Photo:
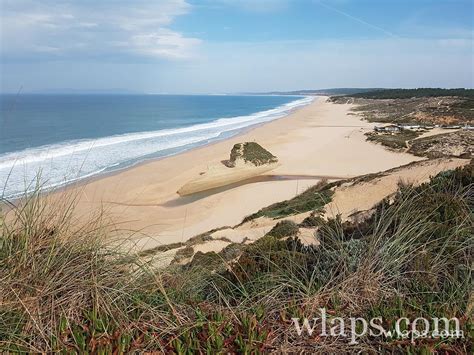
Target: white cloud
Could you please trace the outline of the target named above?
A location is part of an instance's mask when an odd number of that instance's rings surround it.
[[[186,14],[191,8],[184,0],[158,0],[116,1],[112,0],[95,2],[90,0],[82,0],[78,2],[67,0],[54,1],[50,0],[3,0],[0,14],[1,28],[1,52],[3,56],[20,57],[27,57],[38,53],[43,54],[47,53],[59,56],[71,56],[76,58],[82,55],[113,55],[128,54],[161,58],[187,58],[193,55],[200,39],[189,37],[168,28],[177,16]]]
[[[127,45],[131,50],[144,55],[154,56],[175,59],[181,59],[190,57],[195,47],[201,42],[199,39],[183,37],[181,34],[167,29],[160,29],[159,31],[152,33],[141,34],[133,36]]]
[[[35,90],[64,88],[95,89],[124,88],[145,92],[188,93],[265,91],[341,87],[473,87],[474,69],[472,65],[472,41],[449,41],[434,39],[417,39],[390,38],[371,40],[336,40],[255,42],[206,42],[201,45],[201,51],[207,55],[199,55],[194,61],[166,62],[158,64],[150,62],[78,61],[37,62],[27,63],[11,62],[2,74],[3,90],[9,92],[17,92],[21,84],[25,92]]]

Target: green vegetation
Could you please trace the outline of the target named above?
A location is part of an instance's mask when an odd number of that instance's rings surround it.
[[[173,243],[164,245],[160,245],[156,247],[142,251],[139,255],[144,257],[150,255],[155,254],[159,252],[165,252],[170,250],[179,248],[186,245],[185,244],[180,242],[179,242],[175,243]]]
[[[227,163],[228,166],[233,167],[235,166],[238,159],[242,159],[246,162],[248,162],[256,166],[274,163],[278,162],[278,159],[269,152],[262,147],[258,143],[252,142],[241,143],[235,144],[231,151],[229,160]]]
[[[457,97],[474,98],[474,89],[467,89],[461,88],[453,89],[431,88],[418,88],[416,89],[386,89],[350,94],[348,96],[352,97],[370,99],[404,99],[426,97]]]
[[[366,133],[367,140],[379,143],[387,147],[394,149],[404,149],[408,147],[407,143],[412,140],[418,137],[422,133],[408,130],[403,130],[396,133],[382,133],[374,132]]]
[[[323,218],[321,217],[321,213],[315,212],[313,212],[301,222],[299,226],[305,228],[317,227],[323,225],[325,222]]]
[[[182,261],[190,258],[193,257],[194,253],[194,248],[190,246],[187,246],[177,251],[173,260],[173,262],[177,262],[178,263]]]
[[[447,125],[473,124],[474,120],[474,89],[385,89],[364,93],[360,93],[344,96],[335,96],[331,97],[331,101],[337,103],[353,103],[358,105],[352,111],[359,112],[368,122],[400,123],[434,125],[434,124]]]
[[[412,142],[410,146],[409,152],[415,155],[424,156],[431,158],[436,158],[444,156],[459,156],[467,158],[471,158],[474,153],[474,131],[461,130],[463,131],[459,131],[442,134],[417,139]]]
[[[334,185],[329,183],[328,185],[326,181],[322,181],[314,186],[309,188],[304,192],[289,200],[287,200],[270,205],[249,216],[245,217],[242,223],[261,217],[280,218],[295,214],[316,210],[321,210],[323,206],[330,202],[333,193],[331,189]]]
[[[463,354],[472,352],[472,266],[474,242],[473,223],[474,205],[473,198],[474,169],[472,165],[440,174],[419,187],[401,186],[395,197],[382,201],[369,218],[358,223],[343,222],[338,218],[323,222],[318,219],[320,246],[304,246],[295,238],[281,239],[268,235],[247,246],[239,246],[228,263],[221,255],[199,255],[194,265],[175,265],[163,270],[154,270],[139,258],[104,243],[105,227],[99,218],[86,226],[75,226],[70,218],[71,206],[50,205],[36,195],[17,206],[0,225],[0,351],[96,353],[158,352],[180,354],[203,353],[260,353],[285,351],[291,353],[444,353]],[[330,317],[382,317],[384,329],[393,330],[397,318],[438,317],[459,318],[465,338],[421,338],[414,341],[370,336],[358,339],[358,344],[349,344],[350,339],[342,337],[297,336],[291,317],[319,317],[318,309],[325,307]],[[318,192],[325,191],[320,185]]]
[[[170,250],[177,249],[183,247],[189,251],[189,247],[192,247],[198,244],[202,244],[209,241],[213,239],[210,235],[214,232],[222,229],[229,228],[228,226],[224,226],[206,232],[195,236],[190,238],[184,242],[180,242],[163,245],[158,246],[153,248],[147,249],[139,253],[139,256],[144,257],[156,254],[156,253],[169,251]]]
[[[277,223],[270,231],[267,235],[272,236],[276,238],[282,238],[296,236],[298,232],[299,228],[297,224],[295,222],[288,220],[282,220]]]
[[[191,269],[203,268],[209,271],[217,270],[219,266],[223,264],[223,259],[220,255],[215,252],[207,252],[205,253],[198,251],[194,256],[191,262],[186,268]]]

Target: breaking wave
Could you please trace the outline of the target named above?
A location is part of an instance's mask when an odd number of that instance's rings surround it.
[[[0,155],[0,190],[0,196],[11,198],[33,189],[38,178],[42,183],[42,188],[52,188],[57,187],[102,173],[131,166],[147,159],[168,156],[220,139],[226,138],[236,134],[245,128],[283,117],[290,111],[298,107],[309,104],[314,98],[305,97],[269,110],[258,112],[250,115],[218,119],[211,122],[179,128],[118,135],[89,140],[75,140],[32,148]]]

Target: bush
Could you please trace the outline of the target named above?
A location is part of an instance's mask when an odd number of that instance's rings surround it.
[[[243,143],[239,143],[234,145],[231,151],[230,158],[227,164],[230,167],[235,167],[237,159],[242,159],[246,162],[258,166],[266,164],[270,164],[278,162],[277,158],[258,144],[254,142],[247,142]]]
[[[177,262],[178,263],[186,259],[193,257],[194,253],[194,248],[191,246],[187,246],[177,251],[173,260],[173,262]]]
[[[305,228],[309,228],[321,226],[323,223],[324,225],[324,220],[319,213],[317,214],[316,214],[313,212],[301,222],[299,226]]]
[[[331,197],[334,192],[330,189],[332,185],[328,184],[326,180],[322,180],[317,184],[309,188],[304,192],[289,200],[276,203],[266,207],[251,215],[244,218],[243,223],[260,217],[279,218],[310,211],[314,211],[318,212],[322,211],[324,206],[331,201]]]
[[[278,222],[267,234],[267,235],[276,237],[277,238],[281,238],[294,236],[298,233],[299,229],[298,225],[294,222],[289,220],[285,220]]]
[[[185,268],[204,268],[210,270],[216,270],[219,266],[223,264],[224,260],[220,255],[213,251],[204,253],[199,251],[194,255],[192,261]]]
[[[93,343],[97,352],[129,348],[132,328],[140,327],[139,317],[165,319],[146,304],[138,302],[137,295],[146,294],[150,288],[156,290],[154,279],[137,257],[126,253],[106,244],[107,227],[100,215],[83,225],[75,225],[72,220],[73,200],[63,196],[57,200],[51,201],[34,194],[14,207],[0,227],[0,350],[11,351],[56,352],[60,350],[85,352]],[[137,323],[131,326],[131,319],[136,319]]]
[[[195,264],[151,270],[136,256],[113,248],[103,242],[107,230],[100,218],[82,227],[70,222],[70,208],[55,202],[50,210],[37,196],[12,209],[13,215],[3,219],[0,238],[0,350],[7,352],[95,352],[100,353],[151,352],[176,353],[259,353],[283,350],[290,352],[350,353],[355,351],[396,353],[420,351],[429,348],[431,352],[470,353],[471,340],[469,332],[472,303],[472,266],[474,239],[472,218],[474,210],[473,191],[473,164],[466,167],[439,174],[430,181],[415,188],[401,185],[396,196],[377,205],[373,214],[361,224],[349,224],[336,217],[318,227],[322,245],[307,247],[295,238],[282,239],[270,234],[242,248],[240,258],[223,268],[223,257],[215,253],[195,253]],[[291,317],[313,316],[323,306],[329,314],[341,317],[383,317],[385,324],[393,328],[394,320],[401,317],[457,317],[467,337],[457,340],[419,339],[413,344],[409,341],[371,337],[361,339],[358,346],[348,344],[347,339],[327,337],[303,338],[294,333]],[[281,221],[285,235],[298,229],[294,224]]]

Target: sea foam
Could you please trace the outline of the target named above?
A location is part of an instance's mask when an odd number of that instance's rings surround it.
[[[314,98],[305,97],[269,110],[258,112],[250,115],[219,119],[206,123],[193,125],[186,127],[111,136],[92,140],[75,140],[32,148],[0,155],[0,196],[11,198],[35,188],[39,181],[43,189],[49,189],[70,183],[102,173],[131,166],[147,159],[168,156],[220,139],[226,138],[236,134],[247,127],[280,118],[295,108],[309,104]]]

